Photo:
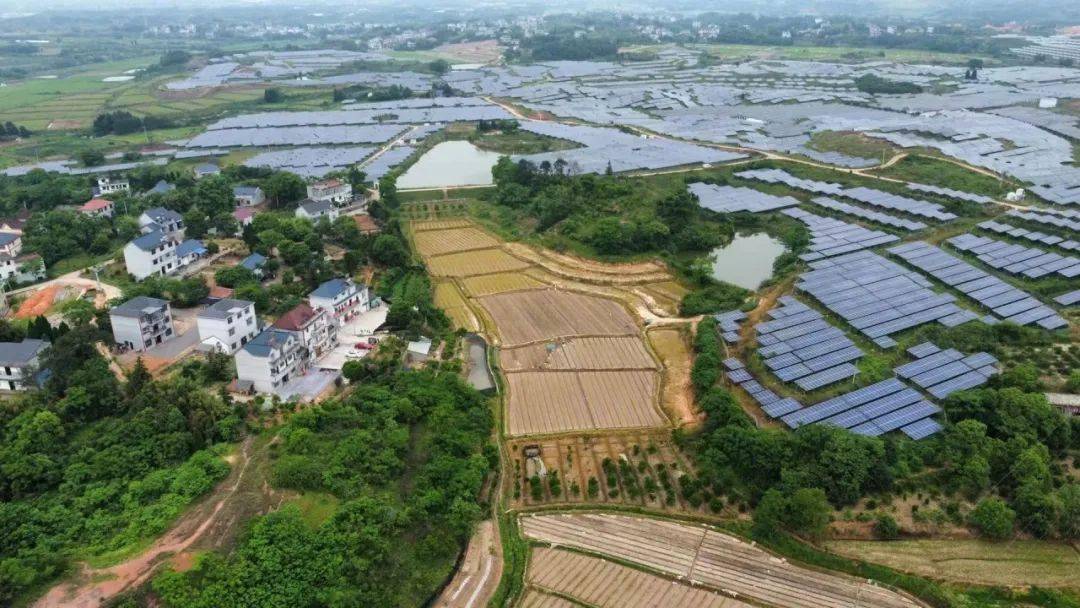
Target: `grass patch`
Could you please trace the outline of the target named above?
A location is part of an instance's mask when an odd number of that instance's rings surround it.
[[[496,152],[502,154],[533,154],[577,148],[581,147],[573,142],[545,136],[526,131],[519,130],[511,132],[494,131],[476,134],[469,140],[480,149]]]
[[[713,45],[691,45],[711,55],[726,58],[780,59],[810,61],[825,61],[859,63],[869,61],[891,61],[903,63],[965,64],[974,56],[967,54],[938,52],[914,49],[889,49],[865,47],[839,46],[766,46],[742,44],[717,44]],[[998,62],[989,58],[983,58],[988,66]]]
[[[316,528],[331,517],[336,511],[340,503],[338,498],[327,492],[306,492],[288,502],[298,507],[305,522],[312,528]]]
[[[920,155],[910,155],[890,167],[876,172],[878,175],[936,186],[950,188],[1000,198],[1009,190],[1009,184],[995,178],[974,172],[947,161]]]
[[[848,131],[820,131],[812,134],[808,146],[812,149],[822,152],[834,152],[854,157],[870,159],[883,159],[895,153],[895,148],[889,143],[879,139],[869,137],[860,133]]]

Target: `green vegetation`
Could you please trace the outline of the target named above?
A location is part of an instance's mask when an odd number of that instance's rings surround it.
[[[947,160],[915,154],[911,154],[886,169],[876,170],[877,174],[887,177],[975,193],[998,198],[1002,197],[1009,187],[1008,183],[990,176],[974,172]]]
[[[491,423],[487,400],[452,373],[429,370],[391,373],[370,380],[339,401],[334,400],[296,414],[277,432],[281,440],[272,468],[272,482],[276,487],[331,494],[341,502],[325,521],[313,521],[293,504],[254,520],[234,551],[228,554],[207,553],[188,572],[166,572],[154,579],[153,588],[167,607],[184,608],[244,605],[320,605],[421,606],[450,570],[482,511],[475,498],[491,463],[482,455]]]
[[[856,132],[844,131],[820,131],[812,133],[808,147],[821,152],[835,152],[855,157],[880,160],[884,157],[890,156],[895,152],[895,148],[886,141],[870,137]]]
[[[195,380],[181,379],[152,381],[144,368],[138,366],[125,383],[119,383],[93,344],[104,336],[91,325],[82,325],[57,338],[41,365],[54,371],[43,390],[6,403],[0,412],[0,527],[6,532],[0,538],[0,603],[8,605],[68,571],[74,559],[120,554],[163,532],[191,501],[210,490],[229,468],[211,449],[216,443],[237,440],[241,414],[228,403],[206,392]]]
[[[861,76],[855,79],[856,88],[860,91],[872,94],[909,94],[920,93],[923,91],[922,87],[914,83],[902,81],[896,81],[880,77],[875,74],[869,73]]]
[[[480,120],[475,133],[469,136],[469,141],[479,148],[503,154],[532,154],[562,150],[580,147],[576,143],[549,137],[518,129],[518,122],[514,120]]]

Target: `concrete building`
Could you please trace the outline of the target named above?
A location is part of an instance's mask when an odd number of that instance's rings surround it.
[[[220,175],[220,169],[217,165],[210,163],[204,163],[199,165],[198,165],[193,169],[194,177],[197,180],[201,179],[205,177]]]
[[[151,189],[147,191],[147,194],[159,194],[163,195],[168,193],[176,189],[176,186],[167,182],[164,180],[159,180]]]
[[[111,201],[107,199],[97,198],[93,198],[78,208],[79,212],[85,215],[93,217],[101,217],[112,218],[115,212],[115,204]]]
[[[234,201],[238,207],[248,207],[262,204],[265,200],[265,195],[262,189],[256,186],[234,186],[233,191]]]
[[[197,324],[200,342],[228,354],[233,354],[257,336],[261,329],[256,315],[253,302],[234,299],[221,299],[199,312],[197,316]]]
[[[367,311],[370,306],[370,297],[368,288],[363,285],[358,286],[350,279],[337,278],[324,282],[308,295],[308,301],[313,308],[320,308],[327,311],[339,325],[359,314]]]
[[[138,282],[150,276],[159,275],[163,276],[175,273],[180,268],[176,252],[178,243],[175,239],[159,231],[154,231],[136,238],[124,247],[125,264],[128,271]]]
[[[239,265],[251,271],[257,278],[262,279],[265,273],[264,268],[268,260],[266,257],[258,253],[253,253],[241,261]]]
[[[339,179],[329,179],[315,182],[307,186],[307,197],[312,200],[320,202],[328,202],[340,207],[345,206],[352,202],[353,196],[353,188],[350,184]]]
[[[188,239],[178,244],[175,251],[177,259],[177,269],[181,270],[187,267],[208,255],[209,251],[202,241],[195,239]]]
[[[94,197],[99,197],[104,195],[122,192],[126,192],[130,190],[130,185],[128,180],[116,179],[111,179],[107,177],[98,177],[96,186],[92,189]]]
[[[250,382],[255,391],[263,393],[273,393],[291,379],[304,373],[307,367],[307,360],[300,339],[292,332],[268,327],[236,352],[235,357],[238,381],[242,383]]]
[[[13,257],[20,255],[22,248],[22,243],[20,234],[8,232],[0,232],[0,255]]]
[[[329,221],[333,222],[339,215],[339,211],[331,202],[325,201],[317,201],[309,200],[301,203],[294,212],[296,217],[309,220],[317,223],[320,219],[325,218]]]
[[[337,326],[326,310],[313,308],[305,303],[301,303],[283,315],[274,322],[273,327],[294,333],[300,341],[306,352],[306,357],[309,363],[320,359],[338,343]]]
[[[32,388],[35,384],[33,374],[39,371],[40,357],[49,346],[48,342],[37,339],[25,339],[21,342],[0,342],[0,391],[20,391]]]
[[[166,301],[145,296],[138,296],[110,310],[110,318],[114,339],[119,346],[129,350],[142,351],[169,340],[175,337],[170,304]]]
[[[184,236],[185,226],[181,215],[175,211],[162,207],[155,207],[145,211],[139,216],[138,221],[141,230],[144,234],[156,231],[159,231],[171,236],[178,241],[183,240]]]
[[[41,256],[35,253],[30,253],[16,256],[8,256],[0,255],[0,281],[7,282],[11,281],[19,283],[25,283],[37,281],[46,278],[46,268]]]
[[[232,214],[237,223],[237,227],[236,236],[241,237],[243,234],[244,228],[252,224],[256,211],[255,209],[248,207],[241,207],[234,210]]]

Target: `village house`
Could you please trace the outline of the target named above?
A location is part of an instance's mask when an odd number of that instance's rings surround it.
[[[339,325],[359,314],[367,311],[370,307],[370,299],[368,287],[363,285],[357,286],[352,280],[337,278],[324,282],[308,295],[309,304],[314,308],[320,308],[328,312]]]
[[[205,177],[215,176],[220,174],[220,169],[216,164],[210,163],[205,163],[198,165],[193,169],[194,177],[197,180],[201,179]]]
[[[261,204],[265,201],[265,195],[262,189],[256,186],[234,186],[233,191],[234,201],[238,207],[249,207]]]
[[[49,343],[43,340],[26,338],[19,342],[0,342],[0,391],[22,391],[33,387],[34,383],[33,374],[37,373],[41,355],[49,347]]]
[[[17,256],[21,253],[22,247],[21,234],[6,232],[0,232],[0,255],[13,257]]]
[[[144,234],[156,231],[159,231],[173,237],[177,240],[182,240],[184,236],[185,226],[181,215],[175,211],[162,207],[155,207],[145,211],[139,216],[138,221],[141,230]]]
[[[147,194],[156,194],[163,195],[175,190],[176,186],[167,182],[164,180],[159,180],[151,189],[147,191]]]
[[[252,224],[255,214],[255,210],[249,207],[241,207],[234,210],[232,214],[237,223],[238,229],[237,227],[236,236],[242,236],[244,228]]]
[[[0,281],[6,283],[12,281],[19,283],[25,283],[37,281],[46,278],[46,268],[42,257],[34,252],[15,256],[8,256],[0,255]]]
[[[197,316],[197,326],[201,343],[211,347],[219,352],[233,354],[257,336],[261,329],[256,315],[253,302],[234,299],[221,299],[200,311]]]
[[[138,282],[150,276],[159,275],[163,276],[176,272],[179,266],[176,250],[178,244],[175,239],[159,231],[154,231],[136,238],[124,246],[124,257],[127,270]]]
[[[108,177],[98,177],[96,186],[93,189],[93,196],[98,197],[110,194],[130,191],[130,186],[128,180],[118,179],[112,179]]]
[[[339,179],[329,179],[312,183],[307,186],[307,198],[320,202],[328,202],[340,207],[348,205],[353,199],[353,190],[352,185]]]
[[[291,379],[305,372],[307,365],[304,347],[295,333],[270,327],[264,330],[237,351],[235,355],[238,384],[250,383],[255,390],[262,393],[272,393]]]
[[[301,303],[281,316],[274,322],[273,327],[295,333],[306,351],[306,357],[310,363],[322,358],[332,348],[337,345],[337,327],[328,312],[320,308],[313,308],[305,303]]]
[[[178,244],[176,248],[177,266],[177,271],[183,269],[208,255],[209,251],[202,241],[195,239],[188,239]]]
[[[295,216],[299,218],[317,222],[321,219],[325,218],[332,223],[339,215],[339,211],[332,203],[325,201],[305,201],[299,205],[295,211]]]
[[[14,216],[0,219],[0,231],[9,232],[21,235],[26,224],[30,217],[31,213],[28,209],[22,209]]]
[[[165,300],[143,296],[138,296],[110,309],[110,320],[115,341],[120,346],[128,350],[142,351],[169,340],[175,337],[170,304]]]
[[[252,272],[257,278],[262,279],[265,272],[264,268],[268,260],[266,257],[258,253],[253,253],[240,262],[239,266],[246,268]]]
[[[113,217],[115,210],[115,204],[111,200],[100,198],[93,198],[78,208],[78,210],[82,214],[93,217],[102,217],[109,218]]]

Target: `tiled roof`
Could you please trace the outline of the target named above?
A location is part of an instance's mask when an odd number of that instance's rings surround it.
[[[273,323],[273,327],[284,330],[297,331],[301,330],[315,318],[318,313],[311,307],[307,304],[301,303],[281,316]]]

